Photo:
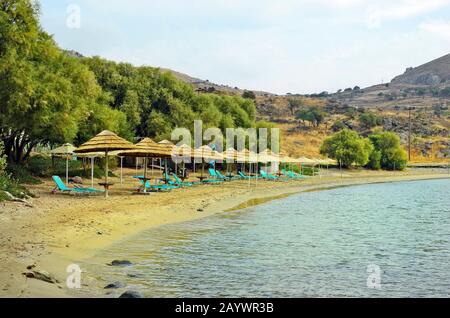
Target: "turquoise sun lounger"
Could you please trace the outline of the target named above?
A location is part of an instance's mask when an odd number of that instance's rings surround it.
[[[292,179],[304,179],[304,176],[297,174],[291,171],[288,171],[284,169],[282,169],[281,172],[285,177]]]
[[[56,185],[56,187],[53,191],[59,191],[63,193],[84,194],[97,194],[102,193],[105,191],[91,188],[73,187],[74,188],[67,187],[61,179],[60,177],[55,175],[56,176],[52,176],[52,178]]]
[[[189,187],[200,184],[199,182],[185,182],[180,179],[175,173],[172,173],[172,177],[174,178],[177,185],[181,185],[183,187]]]
[[[221,182],[226,181],[226,178],[224,177],[220,177],[217,173],[215,169],[211,168],[209,169],[209,173],[213,179],[212,180],[217,182]]]
[[[222,174],[219,170],[217,170],[215,171],[218,178],[225,181],[231,181],[234,179],[231,177],[227,177]]]
[[[275,181],[280,179],[279,178],[268,173],[263,170],[261,170],[260,173],[262,177],[263,178],[267,180]]]
[[[250,179],[255,179],[258,177],[248,176],[241,171],[238,172],[238,173],[241,179],[249,180]]]

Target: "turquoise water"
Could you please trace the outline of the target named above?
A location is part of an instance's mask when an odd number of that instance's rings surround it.
[[[432,297],[450,297],[450,180],[436,180],[359,186],[316,192],[304,193],[240,211],[225,213],[193,222],[166,226],[146,231],[103,252],[84,266],[103,283],[121,281],[128,284],[128,288],[140,290],[147,297]],[[367,288],[368,265],[379,266],[380,289]],[[102,265],[114,259],[127,259],[135,263],[130,268],[116,268]]]

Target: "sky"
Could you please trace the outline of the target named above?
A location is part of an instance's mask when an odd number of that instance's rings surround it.
[[[450,0],[186,0],[40,0],[42,25],[46,31],[52,34],[61,48],[75,50],[86,56],[96,55],[119,62],[168,68],[202,79],[217,83],[245,89],[266,91],[279,94],[332,92],[354,86],[365,87],[390,81],[394,77],[403,73],[407,67],[420,65],[450,52]]]

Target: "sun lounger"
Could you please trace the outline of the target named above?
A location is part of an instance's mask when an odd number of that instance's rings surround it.
[[[254,179],[257,177],[249,176],[245,175],[242,171],[239,171],[238,173],[241,179],[249,180],[250,179]]]
[[[172,173],[172,176],[175,180],[176,184],[177,184],[184,187],[190,187],[196,185],[201,183],[195,182],[185,182],[180,179],[175,173]]]
[[[55,192],[54,193],[58,191],[63,193],[80,194],[93,194],[102,193],[105,191],[91,188],[76,187],[72,188],[66,186],[59,176],[52,176],[52,178],[56,185],[56,188],[51,192]]]
[[[220,177],[217,173],[215,169],[211,168],[209,170],[209,173],[213,179],[211,180],[215,180],[217,182],[221,182],[226,181],[226,178],[224,177]]]
[[[215,171],[218,178],[225,181],[231,181],[232,179],[231,177],[227,177],[222,174],[219,170],[217,170]]]
[[[263,170],[261,170],[260,173],[263,179],[274,181],[279,180],[279,178],[268,173]]]

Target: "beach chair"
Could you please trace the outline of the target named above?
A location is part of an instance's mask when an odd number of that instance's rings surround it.
[[[144,185],[144,181],[142,180],[143,176],[134,176],[133,178],[137,179],[140,183],[142,187],[145,187],[146,190],[163,191],[170,191],[174,189],[178,189],[180,187],[178,186],[165,184],[157,185],[152,185],[148,179]]]
[[[248,176],[241,171],[238,172],[238,173],[241,179],[249,180],[250,179],[255,179],[258,177]]]
[[[288,175],[292,178],[297,179],[301,179],[301,180],[305,179],[305,176],[304,176],[300,174],[298,174],[292,171],[288,171]]]
[[[53,190],[52,193],[60,192],[62,193],[81,194],[95,194],[102,193],[105,191],[91,188],[73,187],[74,188],[67,187],[61,179],[60,177],[55,175],[56,176],[52,176],[53,181],[55,182],[56,186]]]
[[[303,179],[303,176],[293,173],[295,172],[284,170],[286,169],[282,169],[281,172],[284,177],[291,179]]]
[[[172,173],[172,176],[175,180],[176,184],[177,184],[183,187],[190,187],[201,183],[195,182],[184,182],[174,173]]]
[[[219,170],[216,170],[215,172],[219,179],[221,179],[225,181],[231,181],[232,179],[232,178],[224,176]]]
[[[226,178],[222,176],[221,178],[217,173],[215,169],[211,168],[209,170],[209,173],[213,179],[214,180],[221,182],[226,181]]]
[[[268,173],[263,170],[260,170],[260,173],[263,179],[274,181],[280,180],[279,179],[279,178]]]
[[[147,181],[144,188],[157,191],[171,191],[175,189],[179,189],[180,187],[181,186],[173,185],[162,184],[158,185],[152,185],[151,186],[150,181]],[[143,181],[141,180],[140,181],[143,185]]]
[[[202,183],[205,184],[218,184],[223,182],[224,180],[214,177],[214,173],[217,176],[215,173],[214,169],[210,168],[209,171],[210,175],[214,178],[212,179],[206,179],[202,180]]]

